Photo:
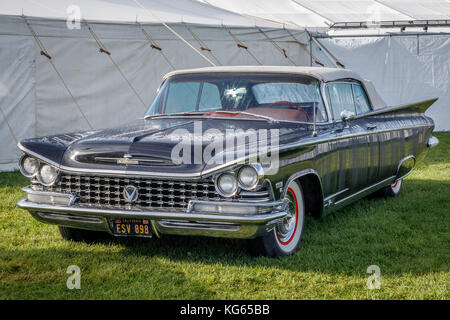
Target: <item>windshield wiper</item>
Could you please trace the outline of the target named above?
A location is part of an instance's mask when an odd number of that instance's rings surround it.
[[[212,111],[212,113],[222,114],[226,114],[239,115],[237,114],[247,115],[259,118],[264,119],[272,123],[274,122],[277,123],[280,121],[271,117],[242,111],[237,111],[219,110],[215,110],[217,111]],[[167,118],[171,117],[184,116],[203,116],[208,113],[211,113],[209,112],[182,112],[178,113],[166,114],[151,115],[145,116],[144,119]]]
[[[280,122],[278,120],[268,116],[261,115],[243,111],[233,111],[221,110],[217,110],[216,113],[221,113],[232,114],[236,115],[237,114],[247,115],[255,117],[264,119],[270,122],[274,122],[276,123]]]
[[[202,115],[205,113],[203,112],[180,112],[178,113],[166,114],[148,115],[144,117],[144,119],[148,119],[161,118],[179,116],[191,116]]]

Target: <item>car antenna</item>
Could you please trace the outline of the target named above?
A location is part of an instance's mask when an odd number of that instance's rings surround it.
[[[317,136],[316,125],[316,93],[316,88],[314,85],[313,105],[313,129],[312,136],[315,137]],[[316,81],[315,83],[317,83]]]

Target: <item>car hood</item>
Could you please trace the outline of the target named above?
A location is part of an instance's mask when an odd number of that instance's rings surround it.
[[[239,139],[253,130],[258,133],[268,130],[268,146],[276,147],[296,141],[303,136],[310,136],[311,130],[311,125],[297,123],[273,122],[262,120],[207,118],[186,118],[161,118],[147,120],[141,119],[126,125],[115,128],[65,134],[22,140],[19,145],[22,150],[67,170],[100,172],[104,171],[139,172],[157,175],[201,175],[204,169],[213,170],[215,166],[223,167],[230,158],[222,162],[208,161],[203,156],[205,151],[211,151],[213,141],[222,145],[226,153],[236,153],[246,146],[251,145],[251,139]],[[177,154],[183,156],[185,151],[190,160],[183,158],[183,163],[173,162],[172,152],[178,145],[178,150],[184,149]],[[226,144],[221,138],[228,134],[234,135],[232,146]],[[276,130],[278,137],[278,141],[272,140],[270,130]],[[219,157],[222,148],[216,148],[211,154]]]

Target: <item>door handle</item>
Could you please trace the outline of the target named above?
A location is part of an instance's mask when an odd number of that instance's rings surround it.
[[[373,130],[377,128],[377,125],[375,124],[369,124],[366,126],[367,130]]]

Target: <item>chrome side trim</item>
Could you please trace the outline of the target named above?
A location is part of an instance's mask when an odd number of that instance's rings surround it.
[[[397,168],[397,171],[395,179],[396,181],[404,178],[410,174],[415,165],[416,161],[415,157],[412,155],[410,155],[400,160],[399,164]],[[412,162],[412,165],[408,163]]]
[[[325,198],[324,197],[323,203],[324,201],[324,206],[326,207],[332,204],[332,199],[345,192],[349,190],[349,188],[345,188],[341,190]]]
[[[244,164],[246,157],[239,158],[227,163],[199,172],[190,174],[141,171],[117,170],[79,168],[63,166],[43,157],[35,152],[31,151],[24,147],[19,142],[17,146],[24,152],[35,157],[39,160],[45,162],[54,166],[65,172],[78,174],[82,173],[114,175],[129,176],[145,176],[167,178],[200,178],[237,164]],[[381,130],[345,135],[338,135],[328,136],[320,138],[314,137],[307,138],[300,142],[295,142],[281,146],[278,150],[281,151],[292,148],[302,146],[307,146],[347,139],[363,136],[397,131],[430,127],[432,126],[428,124],[422,125],[415,125],[399,128],[392,128]],[[363,116],[367,116],[374,115],[370,113]]]
[[[396,176],[391,176],[379,182],[367,187],[360,190],[340,200],[336,201],[334,205],[338,206],[349,201],[349,200],[353,200],[353,198],[360,196],[364,196],[366,192],[371,191],[375,189],[380,186],[380,187],[384,185],[390,184],[394,181],[395,177]]]

